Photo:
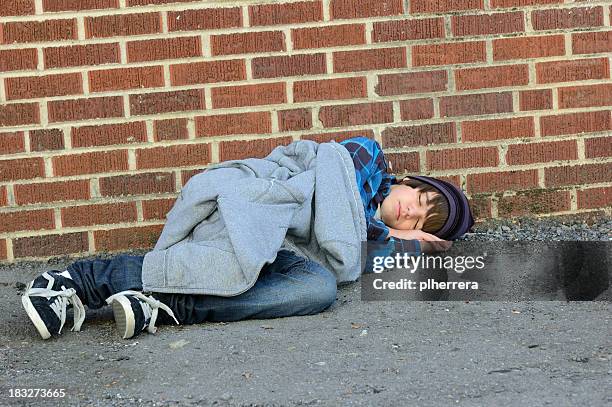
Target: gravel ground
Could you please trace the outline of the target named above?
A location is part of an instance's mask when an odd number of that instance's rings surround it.
[[[574,302],[556,301],[458,302],[393,301],[367,302],[360,299],[360,281],[339,287],[337,301],[321,315],[172,327],[163,325],[155,335],[145,334],[128,341],[117,338],[110,309],[89,310],[83,332],[70,332],[71,314],[61,337],[42,342],[20,305],[19,289],[41,271],[66,267],[73,259],[57,258],[44,262],[26,262],[0,266],[0,374],[0,405],[189,406],[201,405],[222,406],[374,406],[441,406],[525,405],[536,406],[612,406],[612,307],[609,301]],[[612,218],[602,216],[536,220],[492,221],[478,225],[464,240],[611,240]],[[66,389],[65,398],[49,400],[9,398],[9,388]]]

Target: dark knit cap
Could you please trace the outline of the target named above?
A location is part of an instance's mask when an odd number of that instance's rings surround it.
[[[447,240],[454,240],[460,237],[471,229],[474,223],[473,218],[468,201],[462,190],[451,184],[445,181],[430,177],[422,176],[410,176],[407,178],[415,179],[430,185],[438,189],[448,202],[449,210],[449,215],[445,223],[441,229],[433,234],[442,239]]]

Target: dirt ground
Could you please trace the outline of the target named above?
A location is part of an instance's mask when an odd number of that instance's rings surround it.
[[[40,338],[21,307],[18,287],[46,269],[61,269],[69,263],[60,261],[53,264],[31,262],[0,266],[0,405],[138,405],[291,406],[308,405],[403,406],[407,405],[430,406],[447,405],[460,406],[507,405],[525,406],[612,406],[612,316],[609,289],[606,301],[580,302],[551,301],[487,302],[361,301],[360,282],[340,287],[336,303],[320,315],[187,326],[161,326],[157,334],[143,334],[134,340],[122,340],[116,335],[110,309],[89,310],[82,332],[71,332],[71,313],[61,337],[45,341]],[[10,397],[15,389],[64,389],[65,397],[55,399]]]

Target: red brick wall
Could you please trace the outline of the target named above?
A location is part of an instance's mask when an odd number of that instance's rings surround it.
[[[152,247],[176,195],[188,178],[211,163],[250,156],[263,156],[276,146],[300,139],[323,141],[365,135],[381,142],[396,173],[437,175],[462,186],[472,199],[478,218],[558,214],[606,210],[609,215],[612,204],[612,89],[611,74],[612,32],[609,0],[339,0],[208,2],[189,0],[2,0],[0,7],[0,260]]]

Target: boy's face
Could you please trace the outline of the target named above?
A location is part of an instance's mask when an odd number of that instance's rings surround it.
[[[432,191],[426,193],[406,185],[400,184],[392,185],[389,195],[383,201],[380,208],[380,212],[381,220],[389,227],[400,230],[418,230],[422,229],[427,211],[434,206],[428,203],[436,194]]]

